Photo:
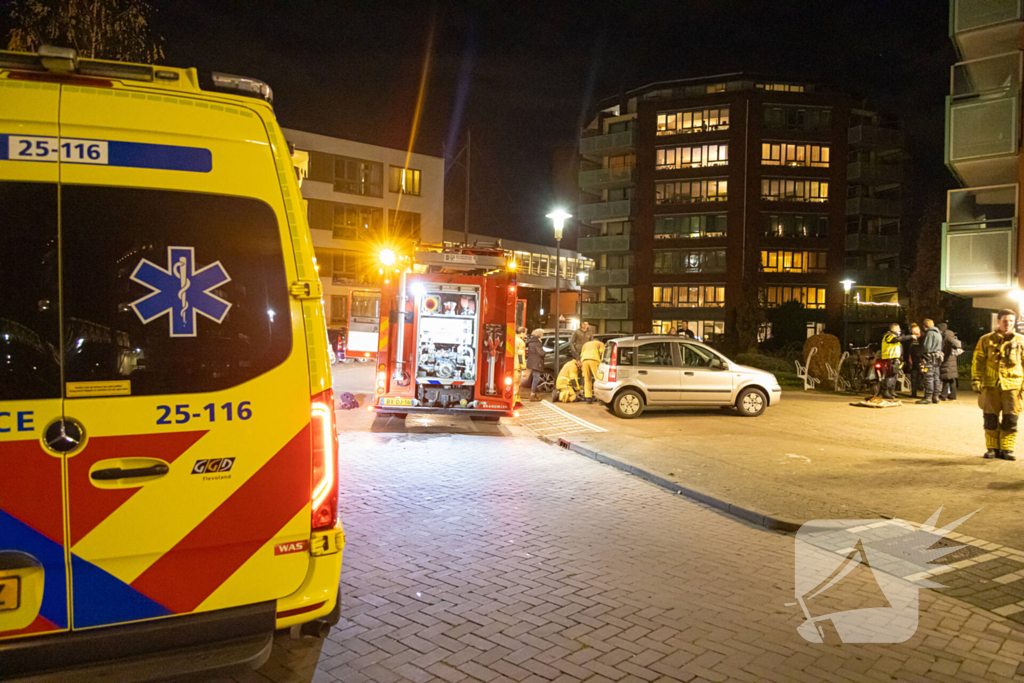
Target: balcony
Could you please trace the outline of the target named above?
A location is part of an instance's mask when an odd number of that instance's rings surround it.
[[[948,193],[947,222],[943,224],[942,245],[942,290],[965,295],[984,295],[1013,288],[1015,282],[1018,215],[1018,185],[1012,184],[998,186],[952,190]]]
[[[1023,17],[1021,0],[953,0],[951,8],[950,25],[950,33],[961,55],[966,59],[971,59],[985,55],[1016,50],[1020,45],[1020,23]]]
[[[880,287],[895,288],[899,287],[899,272],[895,269],[866,269],[852,270],[848,269],[844,271],[844,279],[848,279],[853,281],[857,287]]]
[[[615,219],[624,219],[629,217],[632,212],[632,202],[628,199],[603,202],[597,202],[579,205],[578,209],[579,219],[585,223],[591,223],[597,221],[605,221]]]
[[[901,316],[901,307],[897,304],[880,304],[862,303],[854,302],[846,307],[846,320],[851,323],[866,322],[885,322],[890,323],[898,321]]]
[[[636,167],[616,167],[614,168],[604,168],[579,172],[579,187],[585,191],[626,187],[635,183],[636,179]]]
[[[594,157],[612,156],[627,153],[636,147],[636,133],[634,128],[629,130],[620,132],[581,138],[580,143],[580,153],[585,156]]]
[[[950,94],[953,100],[997,94],[1004,94],[1018,90],[1022,79],[1022,54],[1018,51],[993,56],[957,63],[951,67]]]
[[[885,149],[895,150],[903,148],[903,131],[866,124],[850,127],[848,131],[848,143],[852,146],[858,146],[882,150]]]
[[[1020,120],[1019,105],[1020,95],[1017,89],[1003,94],[966,99],[947,98],[946,115],[946,165],[967,185],[977,186],[994,184],[1013,179],[1016,175],[1017,158],[1019,151],[1019,132]]]
[[[591,287],[614,286],[624,286],[632,284],[632,269],[626,268],[620,269],[596,269],[591,271],[585,285]]]
[[[848,164],[847,171],[848,182],[869,185],[878,185],[897,184],[902,181],[902,167],[897,164],[886,164],[870,161],[863,162],[859,161]]]
[[[577,249],[580,253],[587,254],[610,253],[620,253],[632,251],[631,235],[615,235],[613,236],[602,236],[582,237],[578,238]]]
[[[854,197],[846,199],[846,215],[851,216],[860,214],[878,216],[898,217],[901,212],[901,202],[897,200],[891,200],[874,197]]]
[[[942,290],[963,295],[982,294],[1008,290],[1014,286],[1016,270],[1013,255],[1016,238],[1016,220],[1010,228],[987,228],[982,225],[962,225],[952,229],[947,222],[943,224],[942,255]]]
[[[632,319],[632,304],[625,302],[584,302],[582,314],[584,319],[589,320],[596,320],[600,319],[613,320],[625,320]]]
[[[845,251],[855,253],[898,253],[900,250],[900,237],[896,235],[872,234],[847,234],[845,237]]]

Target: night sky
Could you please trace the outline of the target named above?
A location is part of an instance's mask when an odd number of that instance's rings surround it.
[[[473,129],[472,230],[492,234],[549,242],[550,227],[543,217],[554,200],[552,186],[553,153],[558,146],[573,145],[582,118],[596,100],[652,81],[746,70],[838,86],[903,121],[909,133],[913,213],[952,182],[942,163],[944,99],[955,54],[948,36],[948,3],[944,0],[749,0],[648,0],[641,2],[383,2],[228,2],[151,0],[158,11],[153,24],[165,39],[166,64],[248,75],[267,81],[274,89],[276,110],[282,126],[399,148],[408,147],[421,73],[433,26],[433,44],[424,107],[414,151],[450,156],[460,148],[467,128]],[[446,226],[461,230],[463,171],[455,167],[447,177]]]

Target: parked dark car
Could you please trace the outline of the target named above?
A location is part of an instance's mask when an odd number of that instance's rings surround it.
[[[542,376],[539,388],[540,393],[554,391],[554,379],[557,374],[555,367],[554,334],[550,333],[542,336],[542,341],[545,351],[545,370]],[[567,330],[559,334],[559,361],[562,365],[571,357],[570,348],[570,341],[573,331]],[[607,343],[609,340],[622,337],[621,333],[615,334],[595,334],[593,339]],[[530,380],[524,374],[522,386],[530,386]]]

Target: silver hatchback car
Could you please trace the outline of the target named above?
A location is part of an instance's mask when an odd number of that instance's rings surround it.
[[[604,357],[599,367],[594,387],[597,399],[610,406],[616,415],[622,418],[635,418],[649,408],[669,408],[703,406],[735,406],[741,416],[755,417],[761,415],[768,406],[777,404],[781,399],[782,391],[774,375],[768,372],[737,364],[705,344],[676,336],[654,335],[635,335],[606,342]]]

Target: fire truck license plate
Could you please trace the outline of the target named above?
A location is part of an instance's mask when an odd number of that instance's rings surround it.
[[[5,577],[0,579],[0,611],[13,610],[18,608],[20,603],[20,581],[19,577]]]
[[[412,399],[408,398],[384,398],[381,402],[382,405],[399,406],[412,406]]]

